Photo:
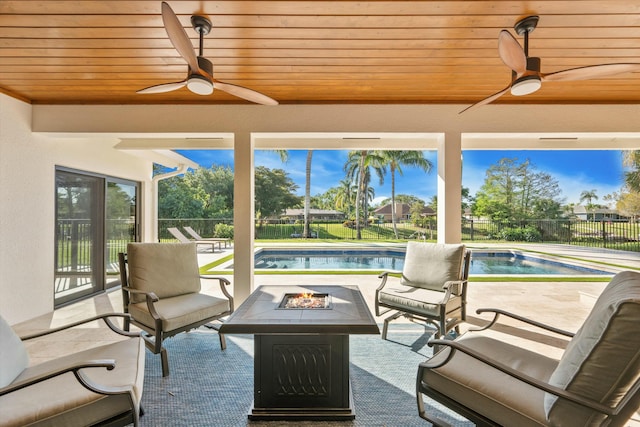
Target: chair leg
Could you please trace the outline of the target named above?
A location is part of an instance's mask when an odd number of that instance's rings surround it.
[[[219,338],[220,342],[221,350],[225,350],[226,348],[226,339],[224,334],[220,333],[219,334]]]
[[[431,423],[435,427],[451,427],[450,424],[436,417],[430,415],[426,412],[422,393],[418,392],[417,395],[417,402],[419,417]]]
[[[163,347],[160,352],[162,368],[162,373],[164,378],[165,377],[169,375],[169,374],[168,354],[165,348]]]
[[[382,339],[386,340],[387,339],[387,335],[389,322],[398,318],[402,316],[402,312],[398,312],[384,319],[383,330],[382,335]]]
[[[226,348],[226,339],[224,335],[220,333],[220,325],[212,323],[210,323],[203,325],[206,327],[217,331],[219,335],[221,350],[225,350]]]

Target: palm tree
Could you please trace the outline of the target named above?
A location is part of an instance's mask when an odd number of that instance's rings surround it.
[[[385,165],[388,166],[391,174],[391,210],[392,222],[395,238],[398,239],[397,220],[396,214],[395,193],[395,172],[397,171],[399,175],[403,175],[402,165],[422,168],[421,169],[428,173],[432,170],[433,164],[424,157],[424,153],[421,151],[409,151],[389,150],[380,152],[382,158]]]
[[[357,239],[362,239],[361,233],[360,210],[361,206],[366,208],[366,196],[368,184],[367,177],[367,173],[370,168],[373,168],[380,179],[382,185],[384,178],[384,173],[386,170],[379,153],[369,150],[349,151],[347,163],[344,168],[347,173],[348,178],[355,181],[357,185],[356,200],[356,221]]]
[[[640,192],[640,150],[634,150],[630,151],[624,151],[623,165],[630,168],[632,169],[624,173],[625,182],[630,190],[636,192]]]
[[[336,196],[334,201],[334,205],[335,209],[339,210],[345,213],[347,217],[350,217],[352,208],[353,196],[355,189],[350,179],[345,179],[340,181],[337,190]]]
[[[586,207],[588,211],[589,210],[593,209],[594,206],[592,202],[593,199],[598,199],[598,197],[596,193],[597,192],[596,188],[591,190],[585,190],[581,192],[580,197],[580,201],[581,203],[585,201],[587,201]],[[593,218],[595,218],[595,214],[594,213]]]
[[[313,150],[307,150],[306,167],[306,174],[305,191],[304,214],[304,222],[303,235],[306,239],[311,236],[309,226],[310,220],[309,216],[310,208],[310,197],[311,175],[311,166],[312,160]]]

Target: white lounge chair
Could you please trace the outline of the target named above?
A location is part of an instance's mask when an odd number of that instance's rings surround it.
[[[225,249],[227,246],[231,246],[231,239],[229,238],[223,238],[213,237],[205,238],[200,236],[192,227],[188,226],[184,226],[183,229],[193,238],[198,241],[217,241],[223,243],[224,243]]]
[[[222,242],[216,241],[199,240],[195,240],[191,239],[186,236],[177,228],[173,227],[170,227],[166,229],[181,243],[196,243],[197,246],[203,245],[207,246],[211,246],[212,252],[215,252],[215,246],[218,245],[219,250],[222,250]]]

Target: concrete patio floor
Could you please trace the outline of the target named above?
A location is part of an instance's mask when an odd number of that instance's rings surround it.
[[[465,331],[469,326],[482,324],[488,317],[475,314],[476,309],[483,307],[501,308],[570,331],[577,330],[591,309],[595,299],[608,282],[519,282],[515,281],[499,282],[474,282],[472,277],[468,287],[469,323],[461,328]],[[51,313],[14,326],[15,330],[21,334],[58,326],[80,319],[101,313],[122,311],[122,293],[117,289],[59,309]],[[96,323],[71,331],[66,331],[62,337],[40,339],[37,345],[29,343],[30,361],[34,364],[114,339],[113,335],[101,324]],[[640,270],[640,254],[636,253],[560,245],[525,244],[501,245],[483,245],[469,244],[470,249],[503,248],[514,248],[586,260],[596,263],[605,263]],[[358,285],[373,313],[373,303],[375,290],[380,283],[376,275],[259,275],[255,275],[255,286],[285,284]],[[545,353],[549,356],[559,358],[567,344],[567,340],[518,322],[503,318],[501,326],[494,332],[504,339]],[[199,265],[204,265],[232,252],[232,247],[213,253],[203,252],[199,254]],[[216,293],[217,284],[206,284],[202,285],[205,292]],[[640,416],[636,416],[628,425],[640,427]],[[402,318],[390,324],[389,337],[393,338],[393,323],[407,321]],[[234,276],[226,275],[233,282]],[[378,318],[379,324],[384,319]]]

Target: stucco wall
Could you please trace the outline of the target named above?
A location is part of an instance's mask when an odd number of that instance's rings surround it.
[[[0,313],[11,325],[53,311],[55,166],[59,165],[143,182],[150,178],[152,169],[151,163],[112,148],[117,139],[54,139],[31,132],[31,105],[0,94]],[[149,216],[148,209],[143,203],[145,216]],[[150,187],[143,184],[145,191]]]

